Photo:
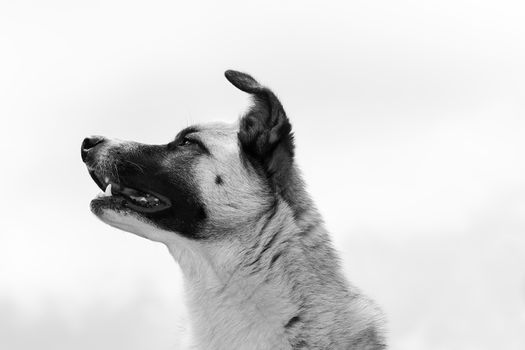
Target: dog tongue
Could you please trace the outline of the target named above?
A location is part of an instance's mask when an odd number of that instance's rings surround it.
[[[143,207],[150,208],[158,207],[161,203],[160,199],[151,194],[142,191],[112,183],[106,189],[106,194],[109,190],[109,193],[117,195],[122,195]],[[130,206],[134,203],[129,203]]]
[[[122,189],[119,185],[118,188],[113,189],[116,191],[117,191],[122,194],[131,197],[140,197],[145,195],[145,193],[128,187],[123,187]]]

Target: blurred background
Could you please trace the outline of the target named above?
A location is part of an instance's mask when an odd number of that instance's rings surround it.
[[[163,246],[106,226],[89,213],[89,201],[99,192],[80,159],[80,143],[85,136],[97,134],[149,143],[166,143],[185,125],[218,120],[234,122],[248,104],[248,97],[223,79],[224,69],[247,71],[277,92],[297,132],[297,160],[342,256],[347,277],[377,301],[387,314],[390,350],[525,349],[525,22],[523,1],[343,1],[339,2],[279,1],[45,1],[0,1],[0,54],[1,178],[3,198],[0,202],[0,350],[38,349],[180,349],[187,323],[179,268]]]

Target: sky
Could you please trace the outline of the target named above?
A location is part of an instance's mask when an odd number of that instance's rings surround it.
[[[195,123],[237,120],[249,102],[247,96],[230,85],[222,74],[227,68],[248,72],[275,91],[287,111],[296,135],[297,157],[309,190],[325,220],[342,260],[347,277],[375,300],[385,311],[391,350],[521,349],[525,347],[525,69],[525,5],[518,1],[299,1],[192,1],[54,1],[0,1],[0,113],[3,131],[0,140],[1,180],[4,199],[0,203],[0,348],[9,350],[42,349],[182,349],[187,322],[180,271],[164,247],[102,224],[89,212],[89,202],[98,192],[79,157],[82,138],[94,134],[149,143],[166,143],[182,128]]]

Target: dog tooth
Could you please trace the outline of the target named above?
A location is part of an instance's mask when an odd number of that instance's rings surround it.
[[[106,176],[104,179],[105,182],[108,183],[109,183],[109,177]]]
[[[108,184],[105,191],[105,196],[110,196],[112,195],[111,188],[112,185],[110,184]]]

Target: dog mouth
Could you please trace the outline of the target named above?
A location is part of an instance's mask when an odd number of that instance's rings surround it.
[[[101,180],[93,170],[89,172],[95,182],[103,192],[99,193],[95,199],[93,199],[92,204],[94,208],[107,207],[111,209],[121,210],[127,208],[142,213],[153,213],[165,210],[171,207],[171,201],[166,197],[160,194],[150,190],[140,189],[132,187],[112,181],[107,177]]]

